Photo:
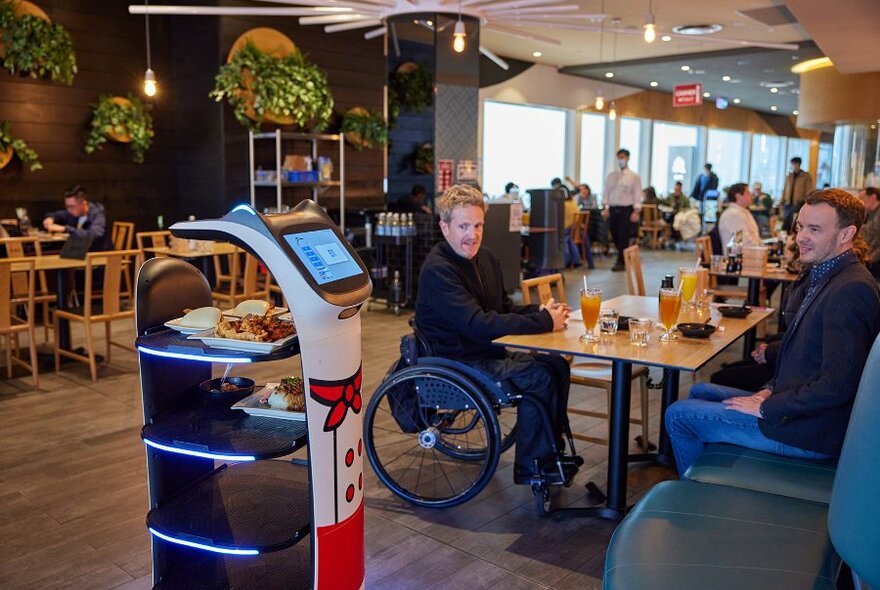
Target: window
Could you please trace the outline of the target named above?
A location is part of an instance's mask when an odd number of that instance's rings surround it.
[[[485,100],[483,121],[483,190],[490,195],[504,194],[504,186],[511,181],[520,186],[520,194],[531,188],[548,188],[553,177],[563,177],[565,162],[566,128],[566,112],[560,109],[518,105]]]
[[[580,177],[577,181],[590,185],[592,192],[599,195],[603,190],[606,156],[606,116],[590,113],[581,113],[580,149]]]
[[[698,162],[697,153],[699,129],[694,126],[681,125],[655,121],[653,129],[652,163],[651,184],[660,196],[672,192],[676,181],[682,181],[685,193],[689,191],[702,168],[702,164]]]
[[[618,148],[624,148],[630,151],[630,159],[628,165],[629,169],[636,172],[640,172],[640,155],[642,120],[634,118],[622,117],[620,120],[620,135]]]
[[[713,171],[719,178],[719,188],[739,182],[745,182],[747,176],[744,169],[746,141],[744,133],[729,130],[717,129],[708,129],[708,146],[707,161],[713,165]]]
[[[761,182],[763,191],[778,200],[781,196],[785,178],[783,159],[786,138],[761,134],[754,134],[752,140],[752,153],[750,175],[750,183]]]
[[[818,162],[818,168],[816,172],[816,187],[820,188],[825,184],[831,184],[832,147],[832,143],[819,143]]]
[[[810,164],[810,141],[806,139],[792,138],[788,138],[787,143],[788,153],[784,166],[787,174],[790,161],[792,157],[799,157],[802,159],[801,168],[806,171],[808,171]]]

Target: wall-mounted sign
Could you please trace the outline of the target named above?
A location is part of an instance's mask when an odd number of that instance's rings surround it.
[[[673,90],[673,107],[696,106],[702,105],[703,101],[702,89],[702,85],[698,83],[696,84],[676,85]]]
[[[457,182],[477,182],[477,163],[473,160],[459,160],[457,166],[457,172],[456,176]]]
[[[437,195],[440,195],[452,186],[453,178],[453,171],[454,161],[451,159],[439,159],[437,162],[437,172],[436,176],[437,188]]]

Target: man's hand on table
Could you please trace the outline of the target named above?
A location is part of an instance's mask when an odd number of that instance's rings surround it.
[[[565,329],[567,320],[571,310],[567,304],[557,302],[552,298],[547,301],[547,303],[540,306],[540,310],[547,310],[553,320],[553,331],[560,331]]]
[[[725,409],[731,410],[761,418],[760,405],[771,395],[771,391],[767,389],[763,389],[758,392],[750,396],[742,396],[734,397],[722,400],[722,402],[725,406]]]
[[[43,226],[46,230],[51,233],[64,233],[67,231],[65,226],[56,223],[53,218],[50,217],[43,220]]]

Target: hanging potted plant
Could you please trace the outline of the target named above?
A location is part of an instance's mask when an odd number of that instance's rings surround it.
[[[385,145],[388,140],[388,127],[383,116],[379,113],[371,112],[361,107],[355,107],[346,112],[343,117],[341,129],[345,136],[345,140],[358,150],[371,149]]]
[[[217,101],[227,100],[233,108],[234,115],[241,124],[251,130],[259,130],[264,120],[296,125],[304,129],[318,131],[325,127],[332,114],[333,100],[326,77],[317,66],[308,62],[296,48],[287,55],[278,56],[262,51],[248,39],[242,47],[235,52],[228,63],[222,66],[215,78],[215,87],[209,95]]]
[[[152,119],[145,104],[130,93],[127,98],[104,95],[100,96],[97,104],[93,105],[93,114],[91,122],[91,130],[85,146],[86,153],[91,154],[102,147],[108,138],[121,143],[130,143],[133,154],[132,159],[138,163],[142,163],[146,152],[150,146],[154,135]]]
[[[401,108],[413,112],[422,112],[432,106],[434,96],[432,75],[424,65],[413,62],[404,62],[390,75],[389,86],[389,108],[391,121],[396,120]]]
[[[61,25],[52,22],[42,10],[29,2],[10,0],[0,0],[0,55],[3,67],[15,74],[26,74],[37,79],[49,79],[71,85],[77,70],[75,56],[70,35]]]
[[[3,121],[0,125],[0,169],[4,168],[11,160],[16,155],[26,167],[27,165],[32,172],[43,168],[38,159],[39,155],[22,140],[12,136],[9,121]]]

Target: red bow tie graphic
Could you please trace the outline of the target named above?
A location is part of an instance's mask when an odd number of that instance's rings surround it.
[[[353,376],[340,381],[328,381],[313,379],[309,379],[310,396],[320,404],[331,407],[322,429],[328,432],[337,430],[344,421],[349,407],[356,415],[360,412],[362,405],[361,387],[362,379],[362,365]]]

